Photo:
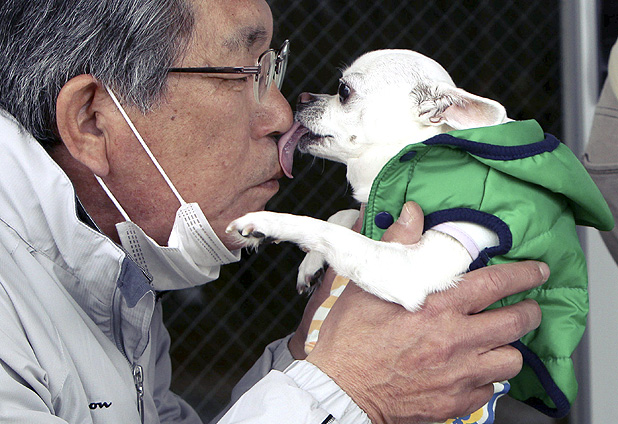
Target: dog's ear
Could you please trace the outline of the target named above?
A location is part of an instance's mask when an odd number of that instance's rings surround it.
[[[456,130],[461,129],[474,128],[495,125],[502,123],[506,120],[506,110],[501,104],[493,100],[474,95],[462,89],[445,84],[440,84],[433,90],[427,90],[423,99],[419,103],[419,116],[424,124],[434,126],[445,124]]]

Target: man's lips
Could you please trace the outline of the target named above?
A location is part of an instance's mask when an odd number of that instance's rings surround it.
[[[297,145],[302,136],[310,132],[308,129],[298,122],[294,122],[293,126],[291,127],[289,131],[282,135],[278,141],[279,158],[279,162],[284,173],[289,178],[293,178],[292,172],[293,162],[293,155]]]

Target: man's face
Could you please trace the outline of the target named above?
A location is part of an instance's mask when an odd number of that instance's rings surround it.
[[[291,126],[292,116],[290,106],[273,83],[267,96],[258,104],[253,97],[253,75],[220,75],[171,73],[168,78],[168,91],[162,105],[152,112],[143,115],[133,109],[128,112],[137,129],[185,201],[198,202],[216,233],[231,248],[224,230],[230,221],[248,212],[263,209],[266,203],[279,189],[277,179],[282,176],[274,135],[284,132]],[[196,27],[194,36],[185,55],[175,66],[183,67],[255,65],[259,55],[269,47],[272,34],[272,17],[268,5],[262,0],[195,0]],[[115,165],[109,175],[110,183],[123,181],[119,202],[132,210],[126,210],[132,219],[160,244],[166,244],[179,203],[128,128],[120,129],[121,135],[114,140]]]

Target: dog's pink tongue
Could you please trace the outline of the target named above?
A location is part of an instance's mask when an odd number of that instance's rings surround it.
[[[301,137],[308,132],[308,129],[303,126],[298,122],[294,122],[293,126],[291,127],[289,131],[282,135],[278,142],[279,156],[279,161],[285,175],[289,178],[293,178],[292,172],[293,162],[293,155],[296,147]]]

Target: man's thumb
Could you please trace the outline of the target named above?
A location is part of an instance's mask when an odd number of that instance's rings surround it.
[[[417,203],[411,201],[404,204],[401,214],[396,222],[395,222],[387,229],[382,238],[382,241],[395,242],[408,245],[416,244],[420,239],[423,233],[424,217],[422,210]]]

